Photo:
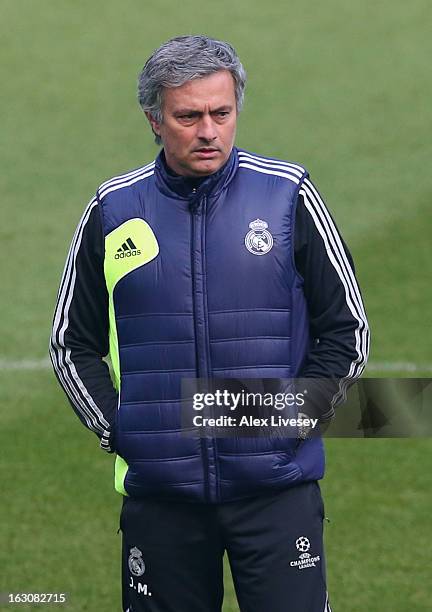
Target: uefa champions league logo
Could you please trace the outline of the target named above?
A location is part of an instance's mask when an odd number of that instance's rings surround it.
[[[268,226],[267,222],[257,219],[249,224],[250,231],[245,235],[245,245],[249,252],[255,255],[265,255],[270,251],[273,245],[273,235],[267,230]]]
[[[290,567],[295,568],[299,570],[305,570],[316,567],[321,561],[320,555],[316,555],[314,556],[308,552],[311,548],[311,543],[309,539],[305,536],[299,536],[295,541],[295,545],[298,552],[300,553],[297,559],[290,561]]]
[[[304,536],[300,536],[296,541],[296,547],[299,552],[303,553],[307,552],[310,548],[310,542],[308,538]]]

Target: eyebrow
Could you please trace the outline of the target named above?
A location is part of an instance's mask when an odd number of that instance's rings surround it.
[[[202,111],[195,109],[191,108],[187,108],[185,107],[174,111],[174,115],[181,116],[179,115],[188,114],[202,114]],[[210,113],[215,113],[223,111],[230,111],[233,109],[232,105],[226,104],[228,105],[223,105],[210,111]]]

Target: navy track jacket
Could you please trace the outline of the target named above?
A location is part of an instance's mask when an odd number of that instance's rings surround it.
[[[56,374],[81,421],[98,435],[103,449],[116,452],[116,489],[125,495],[170,498],[213,503],[241,498],[323,477],[325,459],[320,438],[301,441],[287,437],[243,437],[217,438],[183,434],[181,424],[181,379],[186,377],[219,378],[326,378],[332,382],[314,396],[322,421],[330,418],[350,383],[362,373],[368,356],[369,330],[350,255],[330,215],[305,169],[296,164],[260,156],[234,148],[226,164],[216,173],[199,181],[177,176],[166,165],[163,150],[153,163],[103,183],[89,204],[77,228],[66,263],[55,312],[50,352]],[[115,386],[102,357],[109,353],[113,365]]]

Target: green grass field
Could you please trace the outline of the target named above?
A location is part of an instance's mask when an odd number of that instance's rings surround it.
[[[49,369],[36,366],[45,357],[56,292],[69,243],[80,213],[102,180],[152,160],[157,152],[135,99],[135,79],[146,58],[159,43],[174,35],[201,32],[233,42],[249,74],[245,108],[240,119],[237,143],[248,150],[294,160],[306,165],[328,203],[353,254],[372,329],[371,376],[432,376],[430,229],[432,225],[431,188],[427,178],[432,149],[429,135],[431,87],[430,3],[425,0],[348,3],[340,0],[302,4],[277,0],[264,6],[256,0],[212,3],[185,0],[179,5],[168,1],[0,0],[1,113],[0,184],[2,204],[1,245],[2,314],[0,321],[1,450],[0,591],[37,591],[68,592],[70,612],[120,610],[120,537],[117,533],[120,498],[112,488],[112,459],[97,448],[97,439],[83,428],[68,405]],[[323,488],[330,523],[326,524],[328,579],[334,612],[422,612],[431,608],[430,565],[432,482],[431,439],[405,440],[327,440],[328,469]],[[238,610],[228,574],[225,612]]]

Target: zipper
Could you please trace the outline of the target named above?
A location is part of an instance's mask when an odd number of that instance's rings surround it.
[[[191,251],[192,265],[193,291],[195,344],[197,367],[197,374],[199,378],[209,378],[208,320],[205,293],[204,270],[205,244],[205,224],[207,199],[204,195],[198,202],[192,201],[191,211],[192,223],[192,247]],[[217,501],[210,485],[210,473],[216,474],[215,438],[208,436],[200,439],[204,473],[205,495],[208,502]],[[196,195],[196,188],[191,193]]]
[[[195,318],[195,332],[197,367],[198,378],[208,378],[209,374],[208,361],[208,345],[207,316],[205,300],[204,283],[204,240],[206,208],[206,196],[203,196],[196,205],[192,208],[192,261],[193,283],[193,295]]]
[[[201,211],[202,216],[201,239],[201,262],[202,284],[203,307],[204,323],[203,328],[204,332],[203,347],[203,352],[205,359],[205,377],[209,380],[211,373],[210,346],[209,339],[209,324],[207,299],[206,252],[206,235],[207,197],[203,195]],[[219,489],[220,483],[217,456],[217,437],[210,436],[204,439],[207,443],[208,460],[209,468],[212,467],[214,482],[214,496],[211,495],[211,486],[210,491],[211,501],[220,501],[220,495]]]

